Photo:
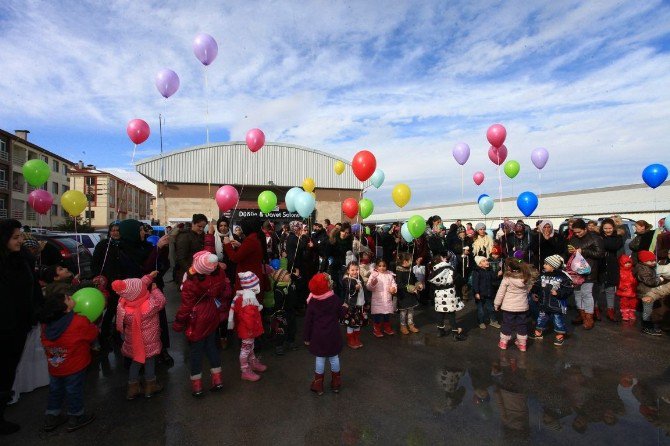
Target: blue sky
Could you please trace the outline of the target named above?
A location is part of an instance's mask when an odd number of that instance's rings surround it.
[[[542,173],[542,192],[547,192],[640,182],[641,169],[652,162],[669,163],[668,142],[670,115],[670,4],[666,2],[563,1],[559,2],[485,1],[283,1],[159,1],[4,1],[0,5],[0,129],[28,129],[34,142],[75,161],[80,159],[127,177],[133,148],[124,131],[128,120],[143,117],[152,126],[152,137],[139,148],[136,158],[159,154],[158,113],[166,115],[164,147],[167,151],[205,143],[204,70],[191,51],[192,40],[199,31],[213,35],[219,44],[219,56],[208,69],[210,141],[242,140],[248,128],[262,127],[268,140],[299,144],[350,158],[363,147],[374,152],[387,177],[384,187],[367,193],[379,210],[394,210],[389,194],[394,184],[405,181],[414,193],[408,208],[461,201],[461,170],[450,154],[455,143],[465,141],[473,150],[465,169],[465,200],[473,200],[482,193],[497,193],[497,172],[487,157],[486,128],[497,121],[507,126],[509,158],[521,162],[521,173],[513,180],[503,180],[504,195],[539,189],[537,170],[529,163],[532,149],[546,146],[551,158]],[[179,73],[181,89],[166,102],[154,87],[154,74],[167,67]],[[476,187],[470,177],[479,169],[487,175],[483,186]]]

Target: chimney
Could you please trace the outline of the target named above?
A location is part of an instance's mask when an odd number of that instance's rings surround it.
[[[82,170],[84,167],[83,161],[81,160],[79,160],[77,164],[77,168],[80,170]]]
[[[95,165],[91,164],[89,164],[85,167],[89,170],[93,170],[95,169]]]
[[[15,135],[20,138],[26,141],[28,141],[28,134],[31,132],[28,130],[15,130]]]

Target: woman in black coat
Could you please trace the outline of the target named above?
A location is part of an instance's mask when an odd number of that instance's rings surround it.
[[[20,230],[21,226],[19,221],[11,219],[2,219],[0,223],[0,290],[0,342],[0,409],[0,435],[6,435],[11,434],[19,430],[19,425],[4,420],[4,413],[8,403],[11,399],[11,391],[28,333],[35,322],[35,314],[42,301],[42,293],[34,273],[34,263],[28,253],[22,249],[23,235]]]
[[[548,220],[542,220],[539,224],[539,232],[532,234],[530,242],[530,249],[533,254],[533,266],[539,271],[543,270],[544,259],[552,255],[557,254],[565,258],[567,254],[567,247],[562,235],[554,231],[553,224]]]
[[[607,318],[612,321],[616,321],[615,304],[615,294],[619,281],[619,270],[618,257],[622,252],[624,244],[623,238],[617,234],[616,225],[612,219],[608,218],[602,221],[600,232],[603,239],[605,251],[605,256],[602,262],[600,270],[600,280],[601,290],[598,294],[597,308],[600,305],[604,294],[607,308]]]
[[[640,220],[635,223],[635,236],[632,240],[629,246],[632,252],[631,256],[636,264],[637,262],[637,255],[639,251],[649,251],[655,231],[652,230],[653,226],[644,220]]]

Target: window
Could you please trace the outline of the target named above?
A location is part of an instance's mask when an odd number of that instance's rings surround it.
[[[61,208],[60,216],[63,217],[68,217],[68,215],[64,208]]]
[[[53,182],[52,185],[52,194],[57,195],[59,194],[59,184],[55,182]]]
[[[85,185],[88,186],[94,186],[96,183],[96,177],[92,176],[89,176],[85,177]]]
[[[59,163],[58,161],[54,159],[52,162],[52,171],[56,173],[60,172],[59,171]]]
[[[4,209],[6,209],[6,205],[5,200],[4,198],[0,198],[0,209],[6,210]]]
[[[62,167],[62,172],[60,172],[64,175],[67,175],[68,171],[68,169],[66,165],[64,164],[62,164],[61,169]]]
[[[88,219],[94,219],[95,217],[95,211],[87,211],[89,210],[85,211],[85,218]]]
[[[109,211],[111,212],[109,214],[109,219],[112,220],[114,220],[115,216],[114,212]]]
[[[46,191],[48,191],[48,182],[45,183],[38,188]]]
[[[68,192],[66,191],[70,190],[69,185],[62,185],[62,189],[63,193]]]
[[[0,169],[0,181],[5,181],[6,179],[6,171],[4,169]]]
[[[48,157],[45,155],[40,155],[41,160],[48,164]]]
[[[53,204],[51,208],[51,215],[54,216],[58,216],[58,206],[59,205]]]

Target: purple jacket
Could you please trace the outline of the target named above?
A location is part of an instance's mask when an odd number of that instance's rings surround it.
[[[310,299],[305,316],[303,333],[305,342],[309,342],[308,350],[314,355],[321,357],[331,357],[339,354],[342,349],[343,345],[342,337],[339,319],[345,315],[347,309],[342,305],[342,301],[338,296],[334,295],[322,300]]]

